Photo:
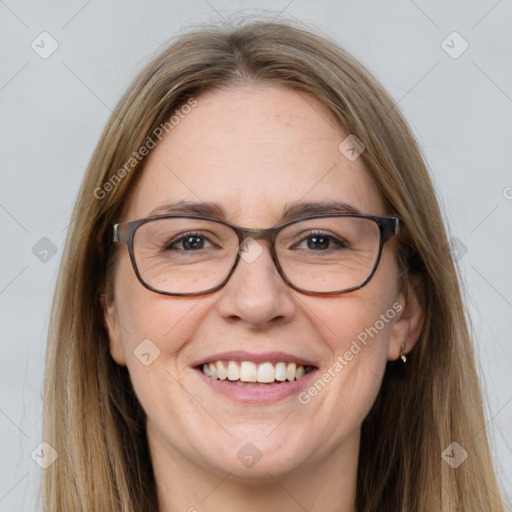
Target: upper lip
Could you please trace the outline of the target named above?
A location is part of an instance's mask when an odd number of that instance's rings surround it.
[[[196,361],[190,365],[194,367],[199,366],[205,363],[212,363],[220,360],[229,361],[250,361],[255,363],[274,362],[291,362],[305,366],[316,366],[314,362],[285,352],[273,352],[253,353],[246,351],[236,350],[238,351],[228,351],[210,355]]]

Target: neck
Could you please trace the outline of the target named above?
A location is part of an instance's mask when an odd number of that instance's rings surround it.
[[[148,436],[159,504],[158,512],[212,512],[216,511],[231,512],[243,510],[247,512],[259,512],[263,510],[279,510],[285,512],[355,512],[357,462],[359,439],[359,432],[355,432],[353,439],[349,439],[323,460],[307,460],[292,472],[280,473],[278,469],[268,472],[254,479],[242,478],[229,471],[222,472],[216,469],[201,465],[201,460],[195,461],[185,457],[167,445],[164,451],[161,444]]]

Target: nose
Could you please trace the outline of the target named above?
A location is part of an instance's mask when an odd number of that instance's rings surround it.
[[[260,329],[273,325],[284,324],[291,321],[296,312],[296,308],[291,289],[282,278],[276,268],[271,255],[269,243],[265,241],[257,241],[251,238],[246,240],[240,250],[240,259],[236,268],[227,284],[220,291],[222,295],[218,303],[219,311],[223,318],[231,322],[245,323],[249,327]]]

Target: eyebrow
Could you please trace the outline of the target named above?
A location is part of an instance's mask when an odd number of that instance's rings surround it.
[[[308,215],[336,213],[339,214],[361,214],[360,210],[353,206],[347,203],[339,201],[320,201],[318,202],[300,202],[286,203],[283,212],[281,222]],[[150,212],[148,216],[171,214],[176,213],[202,215],[227,220],[226,211],[220,204],[212,202],[204,202],[182,200],[175,202],[160,206]]]

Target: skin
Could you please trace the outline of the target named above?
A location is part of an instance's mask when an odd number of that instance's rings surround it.
[[[113,300],[105,309],[105,318],[110,337],[112,358],[119,364],[127,366],[138,397],[147,415],[147,432],[157,485],[160,511],[188,511],[354,511],[357,464],[361,424],[377,396],[387,360],[397,360],[402,343],[409,352],[418,338],[424,316],[416,296],[398,288],[394,238],[385,244],[379,267],[369,284],[357,291],[328,297],[300,294],[287,286],[275,269],[266,242],[260,241],[263,252],[253,263],[241,262],[225,287],[213,293],[196,297],[175,297],[156,294],[144,288],[134,274],[126,246],[122,243],[115,271]],[[153,149],[126,205],[121,222],[146,217],[156,208],[180,199],[215,202],[226,210],[226,220],[244,227],[265,228],[281,223],[284,205],[297,201],[342,200],[371,215],[387,215],[383,199],[360,158],[350,162],[337,148],[347,135],[328,111],[311,97],[277,85],[251,84],[201,94],[196,107]],[[211,390],[190,365],[194,360],[223,350],[284,351],[314,361],[322,375],[347,351],[358,334],[378,320],[396,302],[403,308],[306,406],[298,403],[296,395],[272,404],[242,405]],[[132,354],[136,347],[147,337],[159,348],[161,355],[146,367]],[[236,453],[249,441],[261,452],[261,459],[250,469],[241,463]]]

